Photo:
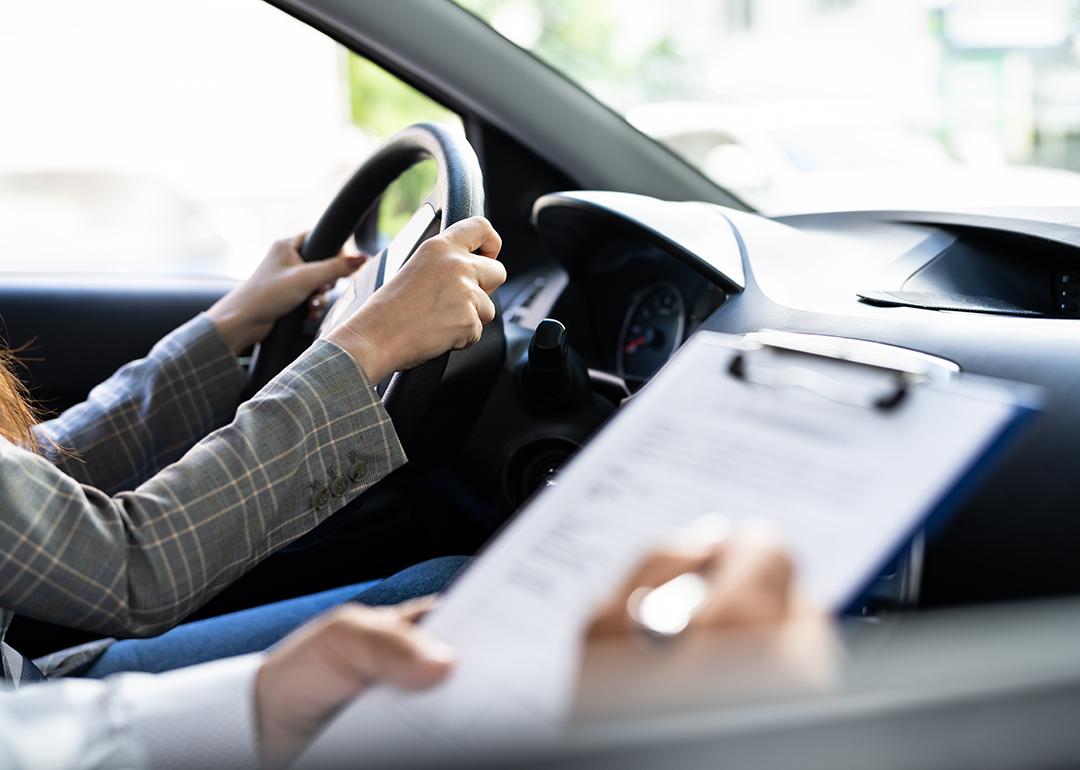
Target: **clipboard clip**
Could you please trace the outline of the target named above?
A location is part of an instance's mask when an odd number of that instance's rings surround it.
[[[915,384],[906,372],[893,372],[891,388],[877,393],[865,387],[843,382],[806,367],[790,366],[780,369],[756,369],[747,363],[747,351],[740,351],[735,353],[728,367],[728,373],[733,377],[749,384],[779,389],[788,388],[802,389],[832,402],[889,412],[900,406],[907,398],[911,385]]]
[[[906,401],[915,385],[928,381],[950,380],[959,370],[955,363],[913,351],[877,343],[841,338],[767,331],[746,336],[744,348],[735,352],[727,371],[732,377],[749,384],[780,389],[791,388],[803,390],[834,402],[886,412],[894,410]],[[753,351],[769,349],[782,353],[830,359],[867,368],[887,375],[885,388],[879,388],[845,381],[828,375],[812,367],[790,364],[782,367],[759,366],[751,361]]]

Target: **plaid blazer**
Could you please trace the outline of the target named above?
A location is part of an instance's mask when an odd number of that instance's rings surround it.
[[[0,608],[0,642],[14,613],[114,636],[145,636],[166,631],[278,547],[307,532],[406,460],[391,423],[364,372],[346,352],[324,339],[317,342],[254,397],[236,409],[245,376],[211,321],[201,315],[164,338],[145,358],[129,364],[91,392],[87,400],[36,428],[44,454],[35,454],[0,439]],[[8,683],[18,679],[22,660],[6,644],[0,657]]]

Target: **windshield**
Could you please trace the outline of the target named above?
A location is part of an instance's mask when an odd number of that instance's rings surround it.
[[[1080,195],[1080,99],[1080,2],[1069,0],[910,0],[541,0],[459,0],[501,34],[550,64],[719,184],[767,213],[840,209],[1075,205]]]

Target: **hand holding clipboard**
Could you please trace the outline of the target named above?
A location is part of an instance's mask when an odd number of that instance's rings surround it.
[[[440,689],[417,697],[379,690],[348,708],[315,746],[315,755],[328,759],[356,749],[356,734],[375,735],[386,749],[408,744],[443,751],[525,728],[558,731],[566,714],[576,672],[580,634],[594,610],[652,545],[706,512],[719,512],[735,522],[765,518],[776,523],[792,553],[801,591],[815,605],[839,613],[864,593],[881,567],[933,516],[943,514],[1023,416],[1035,413],[1038,394],[1030,388],[955,375],[955,367],[927,356],[857,341],[775,334],[740,337],[699,331],[670,362],[560,473],[559,484],[534,497],[467,571],[424,626],[459,651],[457,670]]]

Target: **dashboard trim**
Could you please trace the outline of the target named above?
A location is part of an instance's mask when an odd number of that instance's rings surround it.
[[[555,233],[572,241],[577,235],[571,226],[556,227],[540,221],[566,210],[588,212],[596,218],[632,226],[638,232],[649,236],[658,244],[705,277],[730,293],[742,292],[746,286],[745,255],[734,225],[719,207],[699,202],[670,202],[631,193],[596,191],[563,191],[539,197],[533,207],[532,224],[545,239]],[[563,244],[549,243],[557,256]]]

